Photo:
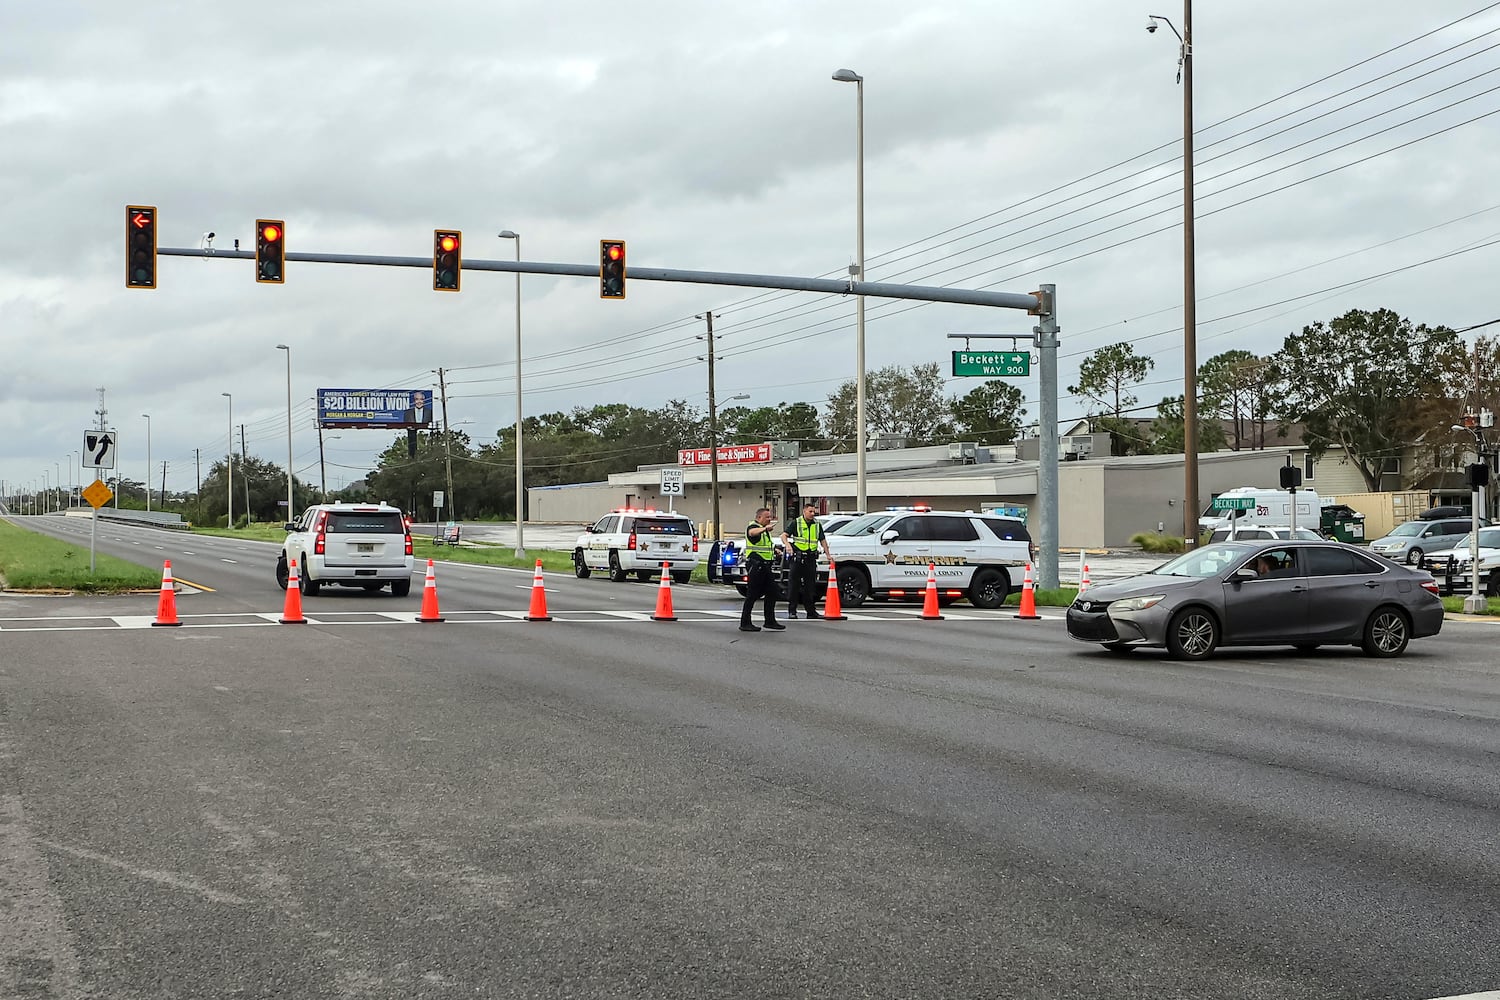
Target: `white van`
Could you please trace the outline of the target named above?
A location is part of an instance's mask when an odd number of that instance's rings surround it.
[[[1220,493],[1217,498],[1249,498],[1254,504],[1244,510],[1238,518],[1231,519],[1232,511],[1215,509],[1211,502],[1199,518],[1200,532],[1230,528],[1232,519],[1237,528],[1251,525],[1272,526],[1291,526],[1292,494],[1283,489],[1272,488],[1240,487]],[[1315,490],[1299,488],[1295,494],[1297,527],[1317,531],[1321,522],[1321,501]]]

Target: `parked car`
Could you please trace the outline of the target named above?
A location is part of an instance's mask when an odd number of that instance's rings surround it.
[[[1101,644],[1110,652],[1127,653],[1137,647],[1165,647],[1175,658],[1201,660],[1222,646],[1293,646],[1305,652],[1326,644],[1359,645],[1369,656],[1388,657],[1402,654],[1410,640],[1439,633],[1444,612],[1436,583],[1428,573],[1379,559],[1343,543],[1300,541],[1283,542],[1237,541],[1210,545],[1187,553],[1143,575],[1090,587],[1069,607],[1066,618],[1071,638]]]
[[[688,583],[699,560],[699,535],[695,523],[684,514],[650,508],[616,508],[585,529],[576,542],[572,555],[576,578],[588,579],[594,571],[606,572],[611,582],[625,582],[632,573],[641,581],[660,576],[663,563],[667,564],[675,583]]]
[[[1469,531],[1472,522],[1464,519],[1451,518],[1436,520],[1411,520],[1397,526],[1387,535],[1370,543],[1370,551],[1396,561],[1404,562],[1410,565],[1418,565],[1424,553],[1451,548],[1455,539]]]
[[[1472,589],[1472,554],[1473,532],[1452,539],[1452,548],[1428,553],[1424,556],[1420,565],[1438,579],[1443,593],[1468,592]],[[1479,573],[1482,591],[1488,596],[1500,597],[1500,527],[1483,527],[1479,533]]]
[[[1307,528],[1292,529],[1284,526],[1272,526],[1251,525],[1238,527],[1234,532],[1233,538],[1239,540],[1288,540],[1293,539],[1315,541],[1324,540],[1322,535],[1315,531]],[[1209,539],[1209,544],[1230,540],[1230,529],[1222,528],[1213,532]]]

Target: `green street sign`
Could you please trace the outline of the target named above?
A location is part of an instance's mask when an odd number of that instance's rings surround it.
[[[1212,500],[1211,510],[1250,510],[1255,508],[1256,502],[1253,497],[1219,497]]]
[[[1024,377],[1030,374],[1030,354],[1026,352],[965,351],[952,351],[952,375],[976,377]]]

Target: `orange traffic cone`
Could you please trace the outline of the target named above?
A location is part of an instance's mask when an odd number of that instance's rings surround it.
[[[524,620],[531,621],[551,621],[552,617],[548,615],[547,610],[543,577],[542,561],[539,557],[536,561],[529,611]]]
[[[1031,564],[1027,562],[1020,603],[1019,613],[1014,616],[1019,619],[1032,620],[1039,620],[1041,616],[1036,613],[1032,568]]]
[[[942,620],[944,616],[939,612],[939,608],[935,564],[929,564],[929,572],[924,599],[924,605],[920,618],[924,620]]]
[[[424,623],[440,623],[445,620],[440,614],[437,593],[433,559],[428,559],[424,585],[422,605],[417,621]]]
[[[177,619],[175,604],[175,592],[173,579],[171,571],[170,560],[165,560],[160,588],[157,617],[151,624],[155,626],[179,626],[183,623]]]
[[[661,579],[655,611],[652,617],[652,621],[676,621],[677,619],[674,613],[671,592],[671,576],[669,564],[663,561]]]
[[[842,614],[840,596],[837,581],[836,564],[830,560],[828,576],[828,583],[822,617],[828,621],[840,621],[847,620],[847,616]]]
[[[280,619],[281,624],[303,624],[307,623],[302,611],[299,573],[297,560],[291,559],[289,565],[289,573],[283,615]]]
[[[1091,584],[1089,576],[1089,568],[1087,562],[1083,566],[1078,594],[1081,595],[1089,588]]]

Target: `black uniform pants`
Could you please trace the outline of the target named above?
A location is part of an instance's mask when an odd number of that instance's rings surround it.
[[[818,597],[817,590],[817,561],[816,552],[811,553],[796,553],[790,556],[787,564],[788,586],[788,615],[796,615],[799,596],[808,616],[817,615],[816,606]]]
[[[764,607],[763,611],[765,623],[775,622],[774,611],[775,586],[771,561],[749,556],[746,563],[747,581],[747,590],[742,608],[741,625],[751,625],[753,608],[757,600],[762,600]]]

